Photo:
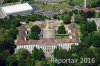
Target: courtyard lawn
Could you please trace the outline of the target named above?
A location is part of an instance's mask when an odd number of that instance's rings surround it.
[[[69,36],[69,35],[64,36],[62,37],[63,36],[58,36],[56,35],[57,40],[58,39],[67,38],[68,40]]]

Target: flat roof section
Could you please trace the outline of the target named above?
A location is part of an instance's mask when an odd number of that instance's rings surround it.
[[[32,6],[33,10],[33,11],[38,12],[36,11],[41,11],[40,7],[36,6],[38,5],[34,5]]]
[[[9,14],[21,12],[28,11],[32,10],[32,7],[27,3],[22,3],[24,4],[20,4],[9,6],[1,7],[3,11],[7,14]]]

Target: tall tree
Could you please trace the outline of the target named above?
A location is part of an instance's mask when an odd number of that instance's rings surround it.
[[[35,25],[31,28],[31,33],[35,33],[40,34],[41,30],[39,26]]]
[[[41,60],[45,58],[45,55],[42,49],[37,49],[35,46],[32,52],[32,57],[36,60]]]
[[[39,40],[39,35],[36,33],[32,33],[29,35],[29,39]]]
[[[9,55],[7,58],[7,65],[10,66],[18,66],[18,63],[15,55]]]
[[[59,35],[60,34],[66,34],[66,31],[64,25],[60,25],[62,26],[59,26],[57,31]]]
[[[30,52],[26,49],[22,48],[18,50],[16,54],[17,60],[22,59],[26,59],[26,58],[31,56]]]

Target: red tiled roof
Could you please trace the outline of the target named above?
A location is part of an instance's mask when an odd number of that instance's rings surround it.
[[[38,40],[30,40],[32,39],[28,40],[25,41],[26,33],[25,34],[26,29],[25,26],[22,25],[20,28],[19,33],[17,37],[17,44],[27,45],[34,44],[52,44],[65,43],[79,43],[80,42],[79,38],[77,34],[77,31],[75,29],[74,23],[71,23],[68,28],[71,30],[71,35],[74,35],[72,34],[75,33],[75,35],[71,37],[73,38],[71,39],[67,39],[65,38],[61,39],[51,38]]]
[[[53,44],[66,43],[79,43],[79,39],[78,38],[75,38],[71,39],[48,39],[36,40],[29,40],[25,41],[21,40],[16,43],[19,44],[26,45],[30,45],[33,44],[31,45],[35,44],[33,45],[38,44]]]
[[[96,7],[94,8],[89,8],[91,9],[87,8],[81,8],[80,10],[84,11],[85,12],[89,11],[100,10],[100,7]]]
[[[93,8],[96,10],[100,10],[100,7],[95,7],[97,8]]]

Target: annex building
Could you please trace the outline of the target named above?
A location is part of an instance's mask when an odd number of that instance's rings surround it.
[[[15,15],[19,14],[20,15],[27,14],[33,11],[33,9],[28,3],[25,3],[21,4],[13,5],[1,7],[0,10],[1,18],[7,17],[7,16],[11,15]]]

